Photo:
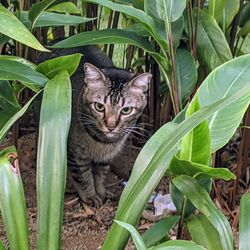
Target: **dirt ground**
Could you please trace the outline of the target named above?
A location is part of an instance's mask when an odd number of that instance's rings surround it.
[[[64,219],[63,227],[62,250],[93,250],[100,249],[103,242],[112,223],[118,203],[119,198],[123,189],[122,182],[124,181],[111,171],[106,184],[115,194],[115,198],[113,201],[109,200],[98,210],[88,207],[80,202],[76,194],[65,194]],[[36,171],[35,167],[36,149],[35,145],[36,139],[35,131],[31,131],[22,136],[18,141],[18,152],[20,169],[24,186],[29,218],[29,226],[31,250],[35,249],[36,235],[36,221],[37,217],[36,208],[36,194],[35,177]],[[215,203],[223,212],[228,218],[233,228],[235,238],[237,243],[238,239],[237,226],[239,218],[239,208],[238,204],[232,211],[226,204],[228,193],[232,188],[233,182],[228,182],[218,181],[214,186],[214,199]],[[155,217],[151,217],[145,210],[139,225],[140,232],[142,232],[149,228],[154,223]],[[7,247],[8,245],[6,234],[0,217],[0,238]],[[166,194],[168,187],[167,180],[165,178],[157,188]],[[235,164],[234,156],[230,156],[230,168],[233,168]],[[242,184],[241,193],[244,193],[250,182]],[[127,246],[126,250],[134,249],[132,242]],[[6,144],[1,146],[4,147],[10,143],[7,139]],[[237,145],[230,146],[235,151]],[[226,150],[232,155],[230,148]],[[128,159],[122,159],[126,164]],[[240,194],[237,201],[239,205]],[[134,161],[130,160],[129,165]],[[174,233],[170,236],[174,238]]]
[[[73,250],[90,250],[99,249],[105,237],[114,217],[116,208],[118,203],[119,196],[122,190],[122,186],[118,184],[122,181],[115,175],[111,173],[108,179],[107,186],[115,191],[116,196],[113,202],[109,200],[98,210],[86,206],[80,202],[76,194],[65,194],[64,222],[63,227],[63,236],[62,249]],[[31,133],[20,138],[18,142],[18,148],[19,162],[25,193],[29,218],[29,225],[31,249],[35,249],[36,233],[36,221],[37,217],[36,208],[36,182],[35,173],[36,175],[35,162],[36,151],[35,144],[35,133]],[[2,223],[0,223],[0,239],[8,246],[5,231]]]
[[[103,206],[99,209],[95,209],[87,206],[80,202],[80,201],[76,194],[65,193],[64,220],[63,226],[62,249],[65,250],[93,250],[100,249],[114,218],[120,195],[124,187],[122,183],[124,180],[120,178],[111,170],[106,182],[106,187],[111,190],[115,195],[114,200],[107,200]],[[23,183],[28,211],[29,221],[30,241],[31,249],[35,249],[36,235],[36,221],[37,217],[36,208],[36,155],[36,134],[34,131],[30,131],[21,137],[18,141],[18,149],[19,165]],[[153,224],[154,218],[148,213],[144,216],[150,219],[142,219],[140,223],[140,228],[143,232]],[[3,224],[0,217],[0,238],[7,247],[8,243]],[[119,164],[129,164],[132,168],[133,160],[132,159],[120,158]],[[10,139],[5,141],[5,145],[0,146],[0,149],[5,147],[11,144],[11,137]],[[126,250],[134,249],[132,241],[126,249]],[[133,149],[133,157],[136,157],[138,152]],[[166,184],[163,181],[161,191],[165,189]],[[121,171],[119,174],[126,176],[129,174]],[[116,170],[114,165],[112,169]]]

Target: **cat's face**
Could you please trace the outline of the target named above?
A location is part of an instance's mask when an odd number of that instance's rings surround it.
[[[82,121],[88,133],[95,137],[97,140],[105,142],[112,142],[119,141],[124,136],[130,133],[133,129],[134,125],[146,106],[147,102],[147,92],[149,83],[152,75],[146,72],[135,77],[130,73],[124,70],[117,69],[113,70],[105,69],[101,71],[91,64],[87,63],[84,66],[85,77],[84,81],[85,83],[84,90],[79,100],[82,104],[81,113],[82,111]]]

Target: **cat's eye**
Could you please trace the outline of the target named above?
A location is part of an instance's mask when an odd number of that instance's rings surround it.
[[[126,115],[130,114],[133,110],[133,107],[125,107],[121,110],[121,114]]]
[[[97,102],[94,103],[94,109],[95,107],[96,111],[100,112],[104,112],[105,108],[106,107],[102,104]]]

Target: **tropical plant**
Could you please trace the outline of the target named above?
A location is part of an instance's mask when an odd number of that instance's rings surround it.
[[[70,123],[71,111],[71,90],[70,77],[76,69],[80,61],[81,56],[80,53],[46,61],[37,66],[30,62],[22,58],[14,56],[0,56],[0,62],[1,66],[0,75],[0,84],[1,94],[0,105],[1,109],[0,142],[8,132],[13,124],[25,113],[35,98],[43,91],[43,95],[40,119],[37,158],[37,184],[38,218],[37,241],[37,249],[48,249],[50,248],[59,249],[61,242],[61,233],[63,214],[63,206],[66,177],[66,162],[67,156],[66,149],[68,132]],[[0,156],[0,174],[1,178],[0,199],[0,208],[11,249],[29,249],[29,244],[27,218],[27,214],[21,177],[18,165],[17,155],[15,147],[10,147],[1,151]],[[10,12],[2,6],[0,6],[0,12],[1,20],[6,20],[6,23],[1,22],[0,28],[0,32],[27,45],[40,50],[46,51],[46,49],[41,45],[24,25]],[[37,93],[22,107],[20,105],[16,97],[26,86]],[[5,249],[1,241],[1,249]],[[34,14],[39,15],[38,9]],[[33,22],[33,27],[35,22],[36,17]]]
[[[149,140],[143,148],[136,161],[129,181],[121,197],[115,218],[117,222],[113,224],[102,249],[123,249],[130,235],[124,228],[130,231],[138,249],[146,249],[152,246],[156,249],[204,249],[234,249],[233,235],[228,221],[215,205],[209,195],[212,179],[235,179],[234,175],[226,169],[212,168],[211,155],[226,144],[238,127],[247,109],[250,99],[250,55],[240,56],[250,51],[246,45],[249,40],[249,18],[250,2],[241,0],[217,1],[193,1],[151,0],[139,1],[121,0],[117,1],[101,0],[83,0],[81,12],[73,3],[44,0],[31,6],[30,10],[24,10],[22,1],[12,14],[8,9],[10,2],[0,6],[0,44],[15,44],[18,56],[0,56],[0,140],[1,142],[11,127],[28,109],[34,99],[43,90],[37,160],[38,226],[37,249],[60,249],[63,212],[63,195],[65,186],[66,166],[66,140],[70,121],[71,107],[71,94],[69,76],[73,74],[78,65],[81,55],[77,54],[47,61],[37,66],[25,59],[32,52],[27,46],[38,50],[47,51],[38,41],[44,39],[55,37],[56,27],[70,25],[71,27],[61,29],[61,33],[75,34],[76,29],[71,26],[77,26],[78,33],[54,45],[55,48],[68,48],[89,44],[129,44],[130,64],[137,48],[143,49],[145,54],[139,50],[134,62],[141,67],[148,67],[146,62],[149,54],[160,68],[161,78],[154,64],[155,80],[150,103],[155,104],[150,108],[151,118],[164,124]],[[0,152],[0,207],[11,249],[29,249],[26,211],[23,190],[17,163],[15,150],[12,146]],[[171,178],[171,195],[179,214],[159,222],[141,238],[132,226],[136,225],[149,197],[161,179],[167,173]],[[95,4],[101,5],[100,18],[104,10],[110,9],[110,18],[114,16],[113,25],[108,24],[109,28],[92,31],[93,27],[101,27],[100,19],[82,17],[79,13],[86,13],[86,3],[91,3],[93,13],[97,13]],[[242,197],[240,233],[240,249],[248,249],[247,237],[249,229],[249,225],[246,214],[249,198],[248,194]],[[19,97],[25,88],[29,88],[35,95],[21,108]],[[178,222],[177,241],[167,241],[162,243],[166,234]],[[182,241],[183,229],[185,225],[189,231],[193,242]],[[167,111],[176,118],[171,122],[166,123]],[[123,16],[120,20],[126,20],[126,26],[118,23],[120,12]],[[166,106],[169,94],[173,111]],[[86,28],[86,32],[83,24],[87,21],[93,21]],[[113,55],[113,46],[109,46],[109,55]],[[201,212],[197,215],[192,214],[196,208]],[[159,115],[160,105],[162,107],[160,120]],[[31,34],[36,32],[38,40]],[[45,30],[45,38],[41,35]],[[4,248],[0,241],[0,249]]]

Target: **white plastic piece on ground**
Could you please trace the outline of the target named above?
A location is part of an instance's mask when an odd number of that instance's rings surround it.
[[[169,194],[162,195],[162,193],[160,192],[155,196],[154,201],[155,215],[158,216],[164,214],[166,211],[171,212],[175,212],[176,210],[176,208]]]

